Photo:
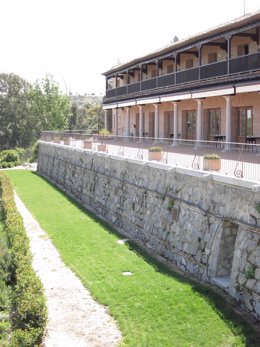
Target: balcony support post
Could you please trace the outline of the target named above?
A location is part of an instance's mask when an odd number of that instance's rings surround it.
[[[201,141],[202,139],[202,121],[203,107],[203,103],[202,99],[196,99],[197,103],[197,119],[196,124],[197,122],[196,136],[196,140]]]
[[[201,78],[200,72],[202,61],[202,46],[201,43],[198,47],[198,54],[199,64],[199,68],[198,77],[200,81]]]
[[[224,96],[224,97],[226,101],[226,142],[231,142],[231,97],[229,94],[228,96]]]
[[[227,34],[225,37],[227,44],[227,61],[228,59],[227,66],[227,75],[229,75],[230,71],[230,67],[231,51],[231,41],[232,37],[231,34]]]
[[[159,138],[159,104],[153,104],[155,108],[155,115],[154,128],[154,132],[155,142],[157,142]]]

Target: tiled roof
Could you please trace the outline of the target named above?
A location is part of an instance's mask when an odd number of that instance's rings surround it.
[[[207,38],[227,32],[249,24],[258,20],[260,20],[260,11],[258,11],[236,19],[227,23],[218,26],[211,29],[189,37],[185,39],[177,41],[172,44],[143,56],[134,59],[130,61],[113,67],[107,71],[102,74],[105,75],[109,75],[114,72],[121,71],[126,68],[133,66],[145,60],[152,59],[171,52],[178,49],[183,48],[197,42]]]

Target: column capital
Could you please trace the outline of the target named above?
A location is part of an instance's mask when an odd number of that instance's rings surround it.
[[[230,101],[231,99],[231,95],[226,95],[222,97],[227,101]]]
[[[197,98],[199,99],[195,99],[199,105],[200,104],[203,102],[203,98]]]
[[[232,34],[230,33],[228,33],[224,36],[225,40],[230,40],[232,38]]]

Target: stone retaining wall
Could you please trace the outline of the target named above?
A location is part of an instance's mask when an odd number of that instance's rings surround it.
[[[175,264],[181,269],[194,275],[198,278],[221,286],[257,317],[260,318],[260,194],[257,186],[245,181],[232,181],[228,178],[217,175],[205,174],[189,170],[171,168],[167,165],[152,163],[95,153],[85,150],[75,149],[64,146],[40,142],[38,172],[50,180],[86,207],[90,208],[131,238],[140,240],[144,246],[151,248],[170,262]]]

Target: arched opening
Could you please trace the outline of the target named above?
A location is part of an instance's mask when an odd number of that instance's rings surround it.
[[[222,234],[220,239],[218,256],[217,257],[216,271],[214,280],[217,284],[225,289],[229,288],[231,274],[232,270],[234,255],[236,239],[239,225],[229,221],[225,221],[223,227]]]

